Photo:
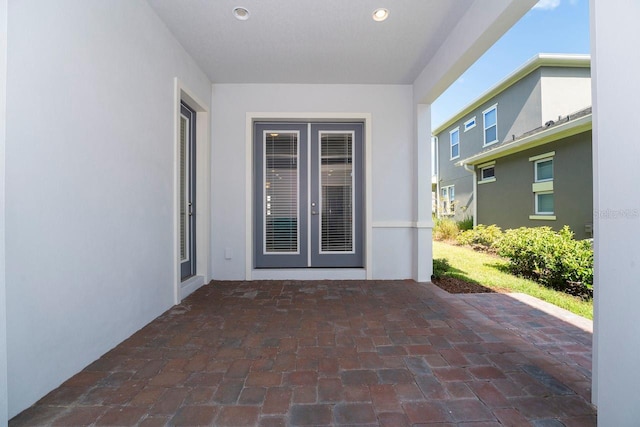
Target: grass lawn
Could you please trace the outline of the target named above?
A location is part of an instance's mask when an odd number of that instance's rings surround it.
[[[584,301],[578,298],[545,287],[533,281],[514,276],[507,272],[508,261],[498,257],[475,251],[471,249],[441,242],[433,241],[433,259],[446,258],[453,269],[448,275],[468,281],[477,283],[497,291],[508,292],[517,292],[527,294],[556,305],[574,313],[589,319],[593,319],[593,301]]]

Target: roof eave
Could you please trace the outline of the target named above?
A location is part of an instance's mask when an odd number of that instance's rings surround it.
[[[592,128],[592,114],[587,115],[560,125],[554,126],[540,132],[512,142],[504,144],[492,150],[486,151],[459,161],[455,163],[456,166],[471,165],[476,165],[539,146],[564,138],[586,132]]]

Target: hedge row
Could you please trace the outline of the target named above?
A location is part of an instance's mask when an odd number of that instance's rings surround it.
[[[458,236],[457,243],[495,252],[509,260],[511,271],[516,274],[533,279],[546,286],[573,295],[588,299],[593,297],[593,250],[590,240],[574,240],[572,232],[568,226],[557,232],[548,227],[521,228],[508,230],[504,232],[494,225],[488,226],[480,225],[462,233]]]

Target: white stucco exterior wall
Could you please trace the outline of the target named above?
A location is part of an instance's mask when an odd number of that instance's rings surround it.
[[[594,93],[593,134],[594,142],[595,275],[594,360],[594,402],[598,407],[598,426],[637,426],[640,419],[640,371],[638,367],[640,348],[640,312],[637,307],[640,296],[640,196],[638,190],[640,179],[640,143],[629,134],[635,114],[640,108],[640,81],[636,73],[640,68],[640,56],[629,49],[629,41],[640,40],[640,3],[633,0],[619,0],[612,2],[591,1],[592,76]]]
[[[543,75],[541,78],[541,121],[540,125],[544,125],[549,120],[557,121],[559,116],[565,117],[567,115],[579,111],[592,105],[591,92],[591,80],[589,76],[589,69],[581,70],[586,75],[583,77],[578,77],[555,75]],[[570,69],[567,74],[573,72]]]
[[[178,77],[199,99],[210,102],[211,84],[144,1],[58,0],[60,1],[9,2],[6,155],[6,262],[9,417],[14,416],[170,307],[174,300],[175,271],[174,246],[174,77]]]
[[[371,278],[413,278],[413,262],[412,255],[415,223],[414,208],[414,116],[412,104],[412,85],[262,85],[217,84],[213,87],[212,104],[212,263],[213,277],[219,279],[246,279],[247,245],[246,221],[247,207],[245,197],[247,180],[251,175],[246,166],[248,153],[245,144],[247,135],[246,124],[247,113],[292,113],[296,115],[310,113],[358,113],[371,114],[371,140],[364,142],[371,155],[372,235],[370,246],[372,253]],[[225,259],[225,250],[233,254],[232,259]]]
[[[7,350],[6,333],[7,329],[6,306],[6,287],[5,240],[5,158],[6,136],[6,71],[7,63],[6,59],[7,21],[7,0],[0,0],[0,426],[4,426],[8,417],[7,378]]]

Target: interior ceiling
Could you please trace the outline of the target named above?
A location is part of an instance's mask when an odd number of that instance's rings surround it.
[[[209,0],[147,0],[151,6],[178,40],[214,83],[289,83],[368,84],[411,84],[426,65],[473,0]],[[389,18],[383,22],[375,22],[372,18],[373,11],[381,6],[389,9]],[[232,11],[237,6],[245,7],[250,13],[249,20],[241,21],[234,17]]]

